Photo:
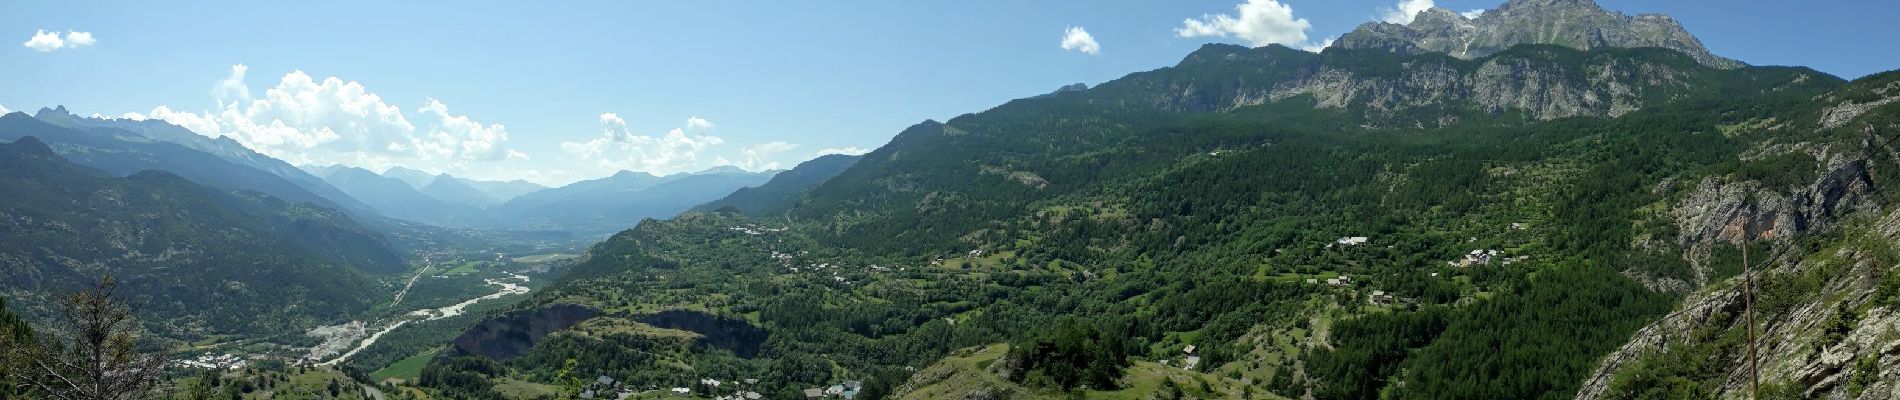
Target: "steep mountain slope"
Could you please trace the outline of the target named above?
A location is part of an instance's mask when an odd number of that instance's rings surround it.
[[[823,184],[792,214],[806,220],[837,220],[837,243],[908,243],[911,251],[954,249],[957,238],[978,231],[990,221],[1024,213],[1029,203],[1124,179],[1130,174],[1148,172],[1196,153],[1240,150],[1260,145],[1258,137],[1203,135],[1222,123],[1196,120],[1198,115],[1264,110],[1316,110],[1336,112],[1341,118],[1327,120],[1293,115],[1319,129],[1441,127],[1474,120],[1497,124],[1530,124],[1570,117],[1616,117],[1643,109],[1719,97],[1746,97],[1839,84],[1839,80],[1807,69],[1787,68],[1713,69],[1700,66],[1682,54],[1660,49],[1605,49],[1583,52],[1552,46],[1521,46],[1492,56],[1467,61],[1434,54],[1407,56],[1376,50],[1329,49],[1318,55],[1278,46],[1249,49],[1226,45],[1208,45],[1187,56],[1178,66],[1130,75],[1085,91],[1014,102],[977,114],[968,114],[943,123],[928,121],[899,133],[890,144],[868,154],[855,166]],[[871,238],[900,238],[893,242]]]
[[[404,266],[380,235],[366,231],[340,212],[305,204],[293,204],[255,192],[230,192],[206,188],[166,172],[146,171],[122,178],[67,162],[39,140],[28,136],[0,147],[0,240],[9,246],[0,246],[0,291],[26,314],[44,316],[51,297],[78,289],[105,274],[112,274],[131,297],[142,304],[147,328],[167,338],[189,340],[230,333],[286,333],[362,311],[382,288],[366,276],[400,271]]]
[[[675,368],[762,377],[767,394],[795,398],[802,388],[863,379],[869,393],[1000,393],[955,385],[999,377],[1037,396],[1108,392],[1137,397],[1167,396],[1169,387],[1196,396],[1274,395],[1297,398],[1559,398],[1575,394],[1597,363],[1713,273],[1658,210],[1693,193],[1680,183],[1716,179],[1769,182],[1809,181],[1826,170],[1782,168],[1799,158],[1763,155],[1760,144],[1831,140],[1810,134],[1822,96],[1845,82],[1802,68],[1711,68],[1669,49],[1575,49],[1530,44],[1472,60],[1361,49],[1330,49],[1319,55],[1278,47],[1252,49],[1211,44],[1163,70],[1139,73],[1089,89],[1015,101],[975,114],[914,126],[813,190],[781,217],[754,219],[727,213],[689,214],[667,221],[647,221],[596,246],[568,278],[520,305],[523,313],[579,305],[594,316],[515,328],[549,335],[506,345],[529,351],[495,356],[471,350],[502,345],[472,335],[432,365],[436,387],[477,390],[452,383],[505,374],[546,383],[558,373],[609,374],[656,385],[698,376]],[[714,342],[728,337],[719,330],[667,328],[640,321],[671,310],[742,320],[766,333],[755,357],[705,343],[687,353],[644,344],[681,334]],[[959,348],[1002,345],[1004,354],[988,362],[963,360]]]
[[[374,212],[366,205],[330,186],[318,177],[282,161],[256,152],[229,138],[210,138],[161,120],[138,120],[83,117],[72,115],[62,106],[50,109],[43,108],[33,117],[50,124],[81,130],[96,128],[114,129],[134,133],[149,139],[177,144],[217,156],[229,162],[275,175],[345,210],[361,216],[374,216]]]
[[[389,217],[444,226],[464,226],[485,224],[487,220],[480,215],[480,210],[475,207],[447,202],[425,195],[402,181],[355,167],[338,167],[330,170],[324,177],[329,184],[360,200]]]
[[[729,194],[738,189],[762,184],[771,179],[775,172],[715,171],[659,177],[649,174],[624,171],[610,177],[579,182],[558,188],[545,189],[521,196],[489,210],[502,222],[498,226],[514,229],[555,230],[596,233],[617,231],[636,224],[646,218],[669,218],[693,207]]]
[[[0,346],[25,346],[27,342],[31,341],[34,333],[31,326],[10,311],[5,297],[0,297]],[[7,375],[11,372],[5,369],[0,369],[0,398],[24,398],[29,394],[15,385],[13,380]]]
[[[837,175],[857,162],[858,156],[834,154],[823,156],[801,163],[793,168],[777,174],[764,184],[754,187],[741,188],[718,200],[695,207],[695,211],[709,212],[731,207],[749,215],[761,216],[780,214],[789,209],[812,188]]]
[[[1512,0],[1501,6],[1469,19],[1449,9],[1433,8],[1422,12],[1408,25],[1379,22],[1368,23],[1338,39],[1333,46],[1350,49],[1378,49],[1407,54],[1438,53],[1468,59],[1488,56],[1522,44],[1554,44],[1582,50],[1602,48],[1665,48],[1686,54],[1701,64],[1718,68],[1737,68],[1743,63],[1715,55],[1671,17],[1655,14],[1631,16],[1603,9],[1592,0]]]
[[[1753,249],[1755,331],[1764,398],[1886,399],[1900,396],[1900,382],[1891,371],[1900,370],[1900,337],[1893,332],[1900,323],[1900,228],[1900,197],[1891,186],[1900,180],[1900,153],[1892,145],[1900,130],[1900,76],[1900,71],[1866,77],[1839,91],[1820,97],[1787,127],[1757,126],[1743,128],[1800,132],[1758,144],[1749,158],[1801,160],[1781,168],[1818,171],[1787,180],[1733,180],[1712,178],[1682,182],[1689,193],[1668,205],[1670,219],[1684,234],[1680,238],[1707,281],[1668,316],[1647,327],[1602,362],[1575,398],[1612,399],[1662,396],[1740,398],[1750,394],[1748,288],[1737,246]]]

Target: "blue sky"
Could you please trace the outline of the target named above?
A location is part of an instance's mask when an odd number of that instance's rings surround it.
[[[765,2],[308,2],[290,6],[282,2],[8,2],[1,17],[0,106],[23,112],[62,103],[77,113],[166,119],[206,134],[231,136],[260,151],[301,164],[343,163],[376,169],[397,165],[486,179],[524,178],[551,185],[608,175],[620,169],[670,173],[730,164],[753,168],[786,168],[821,153],[873,149],[910,124],[972,112],[1076,82],[1094,84],[1170,64],[1205,42],[1317,44],[1398,8],[1400,0],[1250,0],[1287,8],[1291,15],[1274,31],[1182,38],[1183,21],[1211,14],[1233,15],[1244,0],[1163,1]],[[1900,52],[1889,51],[1900,27],[1885,20],[1900,13],[1900,3],[1888,1],[1683,1],[1599,0],[1604,7],[1628,13],[1660,12],[1674,16],[1718,54],[1760,65],[1805,65],[1849,79],[1900,67]],[[1503,1],[1436,0],[1435,5],[1462,11],[1495,7]],[[1064,38],[1075,26],[1085,30],[1095,46]],[[1284,26],[1303,18],[1308,28]]]

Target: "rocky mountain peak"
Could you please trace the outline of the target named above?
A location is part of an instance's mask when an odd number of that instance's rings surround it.
[[[1511,0],[1499,7],[1500,10],[1512,8],[1533,7],[1586,7],[1600,9],[1602,8],[1593,0]]]
[[[53,108],[42,108],[35,113],[34,118],[57,124],[62,121],[69,121],[75,118],[62,104]]]
[[[1467,19],[1451,10],[1436,8],[1421,12],[1412,23],[1404,25],[1379,22],[1369,23],[1341,37],[1334,46],[1351,49],[1379,49],[1408,54],[1441,53],[1467,59],[1487,56],[1521,44],[1553,44],[1577,49],[1659,47],[1685,53],[1703,65],[1720,68],[1734,68],[1744,66],[1740,62],[1714,55],[1672,18],[1657,14],[1632,16],[1604,9],[1592,0],[1513,0],[1474,19]]]

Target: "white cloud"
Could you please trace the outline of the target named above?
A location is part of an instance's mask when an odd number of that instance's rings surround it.
[[[1076,51],[1087,54],[1094,55],[1099,55],[1101,49],[1099,43],[1083,27],[1070,27],[1065,30],[1061,43],[1061,48],[1068,51]]]
[[[421,120],[434,120],[427,133],[420,138],[411,138],[412,144],[419,149],[427,149],[427,153],[422,155],[425,160],[435,158],[469,161],[500,161],[512,155],[502,145],[509,140],[506,127],[500,124],[484,124],[474,121],[465,115],[450,114],[446,105],[430,97],[418,113]]]
[[[40,52],[49,52],[65,47],[65,42],[60,37],[58,32],[47,32],[43,30],[38,30],[36,34],[30,39],[23,43],[24,46]]]
[[[1316,44],[1306,44],[1301,46],[1300,48],[1305,51],[1318,53],[1333,45],[1337,39],[1337,37],[1329,37]]]
[[[1186,19],[1181,27],[1175,30],[1177,35],[1184,38],[1205,37],[1234,38],[1256,47],[1272,44],[1300,45],[1308,40],[1307,32],[1312,26],[1305,18],[1296,18],[1290,7],[1275,0],[1248,0],[1235,7],[1238,17],[1226,14],[1206,15],[1199,19]]]
[[[710,121],[697,117],[689,117],[683,128],[675,128],[660,136],[641,135],[632,133],[625,120],[614,113],[602,113],[599,118],[603,128],[602,136],[583,142],[561,142],[561,149],[586,161],[593,161],[596,168],[611,171],[632,170],[662,174],[681,172],[699,166],[699,157],[706,149],[725,143],[723,138],[705,134],[691,134],[688,130],[699,131],[712,129],[714,125]]]
[[[299,165],[344,164],[381,167],[400,165],[436,170],[465,170],[469,163],[526,158],[524,154],[507,149],[508,133],[504,125],[480,123],[465,115],[451,114],[447,105],[431,97],[411,112],[389,103],[360,83],[332,77],[319,80],[301,71],[290,72],[260,96],[255,96],[244,82],[248,67],[234,64],[229,76],[214,85],[209,93],[218,101],[218,110],[197,113],[176,110],[159,105],[148,114],[128,113],[123,117],[135,119],[161,119],[210,137],[229,137],[258,152]]]
[[[1419,13],[1433,8],[1435,4],[1433,0],[1401,0],[1395,6],[1383,7],[1380,19],[1385,22],[1404,25],[1412,23]]]
[[[213,86],[211,94],[218,102],[221,109],[228,103],[251,100],[250,95],[250,89],[244,81],[248,70],[248,66],[241,64],[232,65],[230,75]]]
[[[0,105],[0,115],[3,115],[11,112],[11,111],[2,105]]]
[[[65,48],[74,48],[91,46],[97,42],[90,32],[72,31],[67,31],[63,39],[57,31],[50,32],[43,30],[36,30],[35,35],[27,41],[22,43],[25,47],[41,52],[50,52]]]
[[[771,161],[770,157],[795,149],[798,145],[782,141],[775,141],[748,147],[742,150],[743,159],[737,162],[732,162],[721,159],[722,164],[732,164],[750,171],[762,171],[779,169],[781,164],[775,161]]]
[[[686,127],[690,129],[701,129],[701,130],[714,128],[716,126],[711,121],[695,116],[691,116],[686,122]]]
[[[1468,19],[1476,19],[1489,11],[1486,9],[1475,9],[1459,13],[1464,17]]]
[[[65,38],[66,43],[69,48],[85,47],[93,45],[96,41],[90,32],[68,31]]]
[[[853,156],[866,154],[872,150],[863,148],[855,146],[846,146],[848,147],[836,148],[826,148],[818,151],[813,155],[820,156],[834,154],[853,155]]]

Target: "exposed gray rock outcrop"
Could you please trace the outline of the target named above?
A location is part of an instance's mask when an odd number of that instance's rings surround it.
[[[1435,8],[1422,12],[1408,25],[1379,22],[1369,23],[1337,39],[1335,46],[1352,49],[1379,49],[1408,54],[1429,52],[1446,54],[1466,59],[1488,56],[1520,44],[1553,44],[1584,50],[1606,47],[1629,48],[1652,47],[1666,48],[1687,54],[1703,65],[1719,68],[1738,68],[1745,64],[1712,54],[1674,19],[1664,15],[1648,14],[1632,16],[1603,9],[1591,0],[1513,0],[1502,6],[1469,19],[1448,9]]]

